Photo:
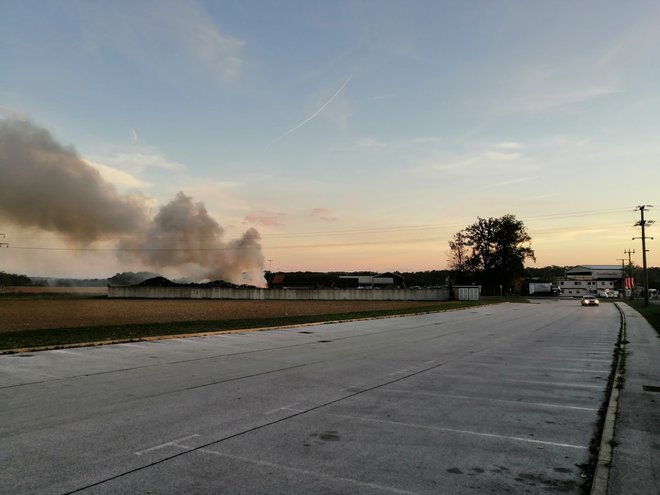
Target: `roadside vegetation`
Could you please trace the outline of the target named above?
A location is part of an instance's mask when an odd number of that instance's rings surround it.
[[[96,345],[113,342],[131,342],[162,337],[170,337],[180,335],[216,333],[232,331],[293,326],[328,322],[387,317],[423,313],[439,312],[507,302],[528,302],[523,298],[514,297],[508,298],[484,298],[480,301],[454,301],[440,302],[436,305],[401,309],[333,314],[261,318],[234,320],[208,320],[162,323],[154,323],[119,325],[104,325],[68,328],[36,329],[0,333],[0,353],[10,353],[19,350],[32,350],[49,349],[73,346]],[[61,297],[69,299],[70,295],[48,294],[47,298]]]
[[[641,314],[648,321],[650,325],[654,327],[660,337],[660,304],[648,304],[650,305],[644,308],[644,301],[641,299],[638,300],[626,301],[627,305],[628,304]]]

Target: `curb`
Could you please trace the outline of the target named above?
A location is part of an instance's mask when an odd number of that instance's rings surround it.
[[[609,400],[603,428],[596,467],[592,483],[590,495],[606,495],[608,491],[608,487],[612,458],[612,454],[614,446],[615,426],[620,390],[619,385],[623,376],[623,363],[622,356],[625,352],[626,332],[626,319],[625,314],[619,305],[615,303],[621,317],[621,329],[619,343],[619,350],[616,360],[616,369]]]

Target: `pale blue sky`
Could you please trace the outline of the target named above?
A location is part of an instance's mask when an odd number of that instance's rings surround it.
[[[450,235],[481,218],[513,213],[530,229],[538,265],[617,264],[625,249],[638,248],[635,205],[660,204],[660,3],[653,1],[168,1],[0,0],[0,108],[5,118],[19,117],[49,130],[58,142],[72,147],[122,193],[143,193],[155,208],[170,201],[179,190],[204,204],[231,240],[253,226],[259,231],[266,264],[276,270],[417,270],[445,268]],[[127,267],[102,254],[10,250],[0,269],[38,274],[45,271],[71,270],[82,255],[88,265],[83,273],[101,276]],[[3,223],[0,228],[14,247],[58,246],[52,235]],[[650,243],[649,264],[659,266],[658,249]]]

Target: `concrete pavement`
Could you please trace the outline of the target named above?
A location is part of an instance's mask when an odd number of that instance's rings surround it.
[[[619,304],[625,316],[626,326],[624,384],[620,391],[615,427],[614,442],[607,494],[611,495],[660,494],[660,339],[654,328],[636,311],[626,304]]]
[[[287,493],[435,493],[537,493],[580,493],[584,465],[611,367],[612,350],[619,330],[619,313],[611,303],[597,308],[581,308],[578,301],[539,300],[531,304],[498,305],[461,311],[279,330],[20,354],[0,357],[0,442],[0,493]]]

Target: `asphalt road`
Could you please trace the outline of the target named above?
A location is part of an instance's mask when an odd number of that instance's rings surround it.
[[[455,493],[578,493],[582,482],[580,464],[587,461],[619,328],[619,314],[613,304],[582,308],[578,301],[540,301],[535,304],[508,304],[444,313],[257,332],[0,356],[0,493],[117,493],[364,494]]]

